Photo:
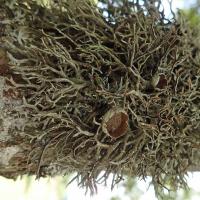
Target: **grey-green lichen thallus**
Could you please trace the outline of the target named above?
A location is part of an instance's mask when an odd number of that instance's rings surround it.
[[[120,181],[124,175],[137,176],[142,179],[151,174],[153,185],[162,189],[170,185],[176,188],[185,184],[184,176],[190,167],[194,150],[199,142],[200,118],[199,107],[200,81],[199,76],[200,72],[199,63],[200,59],[199,40],[180,14],[172,20],[166,20],[162,10],[162,4],[158,3],[156,7],[142,1],[116,1],[108,5],[105,0],[99,0],[105,7],[97,7],[88,0],[68,0],[52,1],[48,8],[37,4],[36,1],[22,0],[0,0],[0,47],[6,47],[9,64],[7,64],[5,51],[0,52],[0,74],[6,82],[8,88],[3,95],[10,99],[20,99],[23,104],[10,112],[13,118],[27,121],[17,130],[20,134],[12,134],[14,138],[20,135],[25,143],[19,143],[24,147],[31,145],[25,152],[25,156],[16,164],[13,160],[14,172],[21,174],[35,174],[39,177],[52,176],[52,168],[59,170],[55,174],[77,172],[78,185],[88,188],[92,193],[98,183],[106,183],[109,175],[113,175],[112,187]],[[11,67],[8,74],[7,70],[7,66]],[[2,9],[5,13],[2,18]],[[108,13],[107,18],[103,13]]]

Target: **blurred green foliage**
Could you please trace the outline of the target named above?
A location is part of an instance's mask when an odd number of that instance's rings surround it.
[[[192,27],[196,27],[200,25],[200,15],[198,9],[198,7],[191,7],[193,8],[183,10],[182,12],[187,19],[188,19],[191,26]]]

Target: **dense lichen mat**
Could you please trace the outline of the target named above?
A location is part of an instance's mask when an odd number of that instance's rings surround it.
[[[92,191],[96,191],[96,184],[106,182],[109,174],[113,174],[112,188],[124,175],[144,177],[151,174],[154,185],[159,185],[163,188],[168,187],[176,188],[185,185],[184,176],[192,164],[191,160],[194,149],[199,149],[200,133],[200,53],[195,41],[197,37],[188,26],[187,22],[180,16],[171,20],[165,19],[160,0],[152,4],[147,1],[112,1],[101,1],[101,9],[89,1],[59,1],[43,7],[32,1],[11,0],[1,1],[1,46],[8,51],[10,73],[5,75],[9,91],[15,91],[15,97],[23,100],[20,111],[16,110],[12,113],[17,117],[26,119],[24,127],[18,131],[23,131],[25,139],[34,145],[26,163],[37,163],[37,168],[35,172],[38,177],[55,174],[73,172],[77,172],[77,179],[80,185],[85,186]],[[104,170],[102,177],[98,175]]]

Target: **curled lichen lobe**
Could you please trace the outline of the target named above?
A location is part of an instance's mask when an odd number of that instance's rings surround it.
[[[126,112],[122,109],[118,108],[116,110],[116,108],[108,111],[104,116],[102,122],[102,128],[103,132],[110,136],[110,137],[114,138],[118,138],[126,134],[127,133],[128,125],[128,116]]]

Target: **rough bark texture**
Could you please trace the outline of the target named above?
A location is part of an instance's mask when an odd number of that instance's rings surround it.
[[[25,174],[35,174],[38,178],[42,176],[64,174],[74,171],[81,177],[80,184],[86,186],[92,191],[96,190],[100,172],[104,169],[105,173],[100,179],[106,182],[108,175],[113,172],[113,186],[122,179],[123,174],[137,175],[144,178],[148,174],[152,176],[155,183],[161,186],[169,183],[173,186],[184,186],[184,175],[189,171],[200,171],[200,105],[199,101],[200,89],[200,51],[193,37],[198,38],[187,26],[183,21],[170,20],[165,19],[163,13],[152,4],[145,3],[145,8],[139,4],[133,4],[127,1],[121,5],[108,5],[105,11],[109,13],[107,18],[102,15],[103,10],[99,10],[92,4],[86,1],[80,1],[75,5],[61,1],[57,7],[42,7],[31,1],[6,1],[0,0],[0,118],[0,175],[10,178]]]

